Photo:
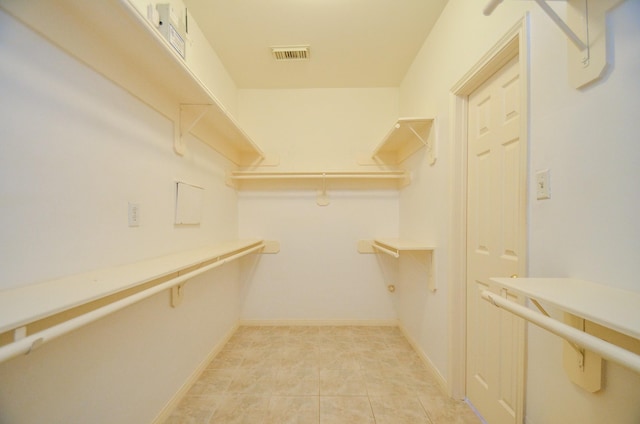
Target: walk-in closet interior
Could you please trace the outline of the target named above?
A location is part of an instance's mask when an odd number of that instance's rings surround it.
[[[640,422],[640,219],[640,2],[636,0],[233,0],[0,0],[0,424],[65,423],[220,423],[631,424]]]

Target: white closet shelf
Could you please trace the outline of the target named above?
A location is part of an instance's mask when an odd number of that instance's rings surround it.
[[[175,133],[174,146],[177,153],[184,154],[184,136],[189,132],[236,164],[243,166],[255,165],[265,159],[265,155],[241,128],[226,109],[200,80],[160,33],[128,0],[58,0],[36,1],[8,0],[0,3],[0,7],[65,51],[90,67],[173,121],[177,121]],[[189,58],[189,43],[187,43],[187,61]]]
[[[155,289],[168,289],[184,283],[187,279],[200,273],[254,252],[269,253],[276,253],[280,250],[277,242],[257,239],[233,241],[159,257],[135,263],[80,274],[11,289],[0,291],[0,351],[10,344],[42,330],[79,317],[106,306],[137,296],[144,298],[156,293]],[[0,352],[0,358],[6,358]]]
[[[605,359],[618,363],[640,374],[640,293],[623,290],[583,280],[567,278],[491,278],[502,288],[528,298],[540,311],[539,313],[527,307],[515,303],[502,296],[486,290],[482,292],[482,297],[494,305],[512,313],[564,339],[563,365],[571,381],[590,392],[595,392],[601,389],[603,367],[600,362]],[[557,320],[548,314],[540,302],[549,304],[565,313],[564,322]]]
[[[532,299],[546,302],[561,310],[640,340],[640,293],[623,290],[583,280],[568,278],[492,278],[491,280],[501,286]]]
[[[399,118],[381,142],[374,151],[371,158],[375,162],[382,162],[383,164],[395,166],[398,165],[424,147],[428,147],[429,160],[431,164],[435,163],[436,157],[436,140],[429,142],[429,134],[435,119],[431,118],[415,117],[409,118]]]
[[[398,259],[401,255],[404,252],[422,255],[425,263],[428,268],[428,288],[432,291],[436,291],[436,284],[434,268],[435,262],[434,257],[436,248],[425,243],[418,242],[413,240],[396,238],[379,238],[371,240],[358,240],[358,253],[376,253],[381,252]]]
[[[435,247],[422,243],[412,240],[396,238],[383,238],[379,239],[374,239],[373,242],[374,247],[379,246],[394,250],[399,254],[403,251],[431,251],[435,250]]]
[[[409,174],[405,171],[382,171],[306,171],[302,172],[294,171],[230,171],[228,177],[229,182],[246,181],[271,180],[388,180],[405,181],[409,178]]]
[[[264,189],[268,190],[279,189],[299,190],[316,189],[318,194],[317,201],[318,205],[325,206],[329,204],[329,199],[327,193],[328,189],[360,190],[369,189],[398,189],[409,184],[411,175],[406,171],[398,170],[390,171],[379,170],[375,171],[256,171],[231,171],[227,173],[227,185],[238,190],[249,189]]]

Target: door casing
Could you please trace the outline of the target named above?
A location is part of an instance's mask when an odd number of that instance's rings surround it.
[[[529,18],[526,13],[450,90],[450,133],[452,137],[453,157],[451,176],[453,196],[452,213],[452,245],[450,266],[451,284],[449,303],[450,310],[449,319],[450,336],[449,349],[450,366],[448,384],[449,393],[453,398],[464,399],[466,394],[465,380],[466,364],[466,276],[467,257],[466,253],[467,217],[467,142],[468,96],[494,73],[515,56],[519,56],[520,76],[521,80],[520,105],[522,119],[520,127],[520,139],[528,147],[529,133],[528,125],[529,117],[528,108],[529,54],[528,50]],[[527,246],[522,246],[522,251],[526,253],[520,264],[518,275],[527,276]],[[524,396],[524,375],[520,377],[522,396]],[[522,406],[518,413],[521,422],[524,414]],[[525,245],[528,236],[524,235]],[[525,363],[521,368],[524,374]]]

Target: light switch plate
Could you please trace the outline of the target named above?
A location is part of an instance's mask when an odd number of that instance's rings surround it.
[[[547,169],[536,172],[536,196],[537,200],[543,200],[551,198],[550,193],[550,171]]]

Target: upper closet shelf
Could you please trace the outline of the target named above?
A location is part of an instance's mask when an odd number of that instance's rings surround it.
[[[95,70],[176,123],[173,146],[178,154],[185,154],[184,136],[191,133],[237,165],[246,166],[264,164],[265,155],[260,149],[237,124],[232,116],[193,72],[184,60],[144,15],[127,0],[59,0],[37,1],[8,0],[1,3],[0,7],[68,53]],[[187,41],[186,57],[189,62],[190,46]]]
[[[436,119],[430,118],[399,118],[383,140],[374,151],[371,157],[374,163],[380,163],[394,166],[398,165],[422,148],[427,147],[428,160],[430,164],[434,164],[436,159],[436,151],[437,139],[429,137],[431,129]]]
[[[384,171],[310,171],[306,172],[290,171],[230,171],[227,176],[227,184],[237,189],[283,189],[298,190],[315,189],[318,193],[317,204],[324,207],[330,203],[327,194],[328,189],[360,190],[365,189],[397,189],[408,185],[410,181],[410,174],[405,171]]]
[[[277,181],[293,180],[298,181],[352,180],[365,181],[372,181],[374,180],[399,182],[403,185],[408,183],[409,175],[406,171],[301,171],[232,171],[228,173],[227,179],[229,184],[241,188],[243,181],[247,182],[264,180]]]

